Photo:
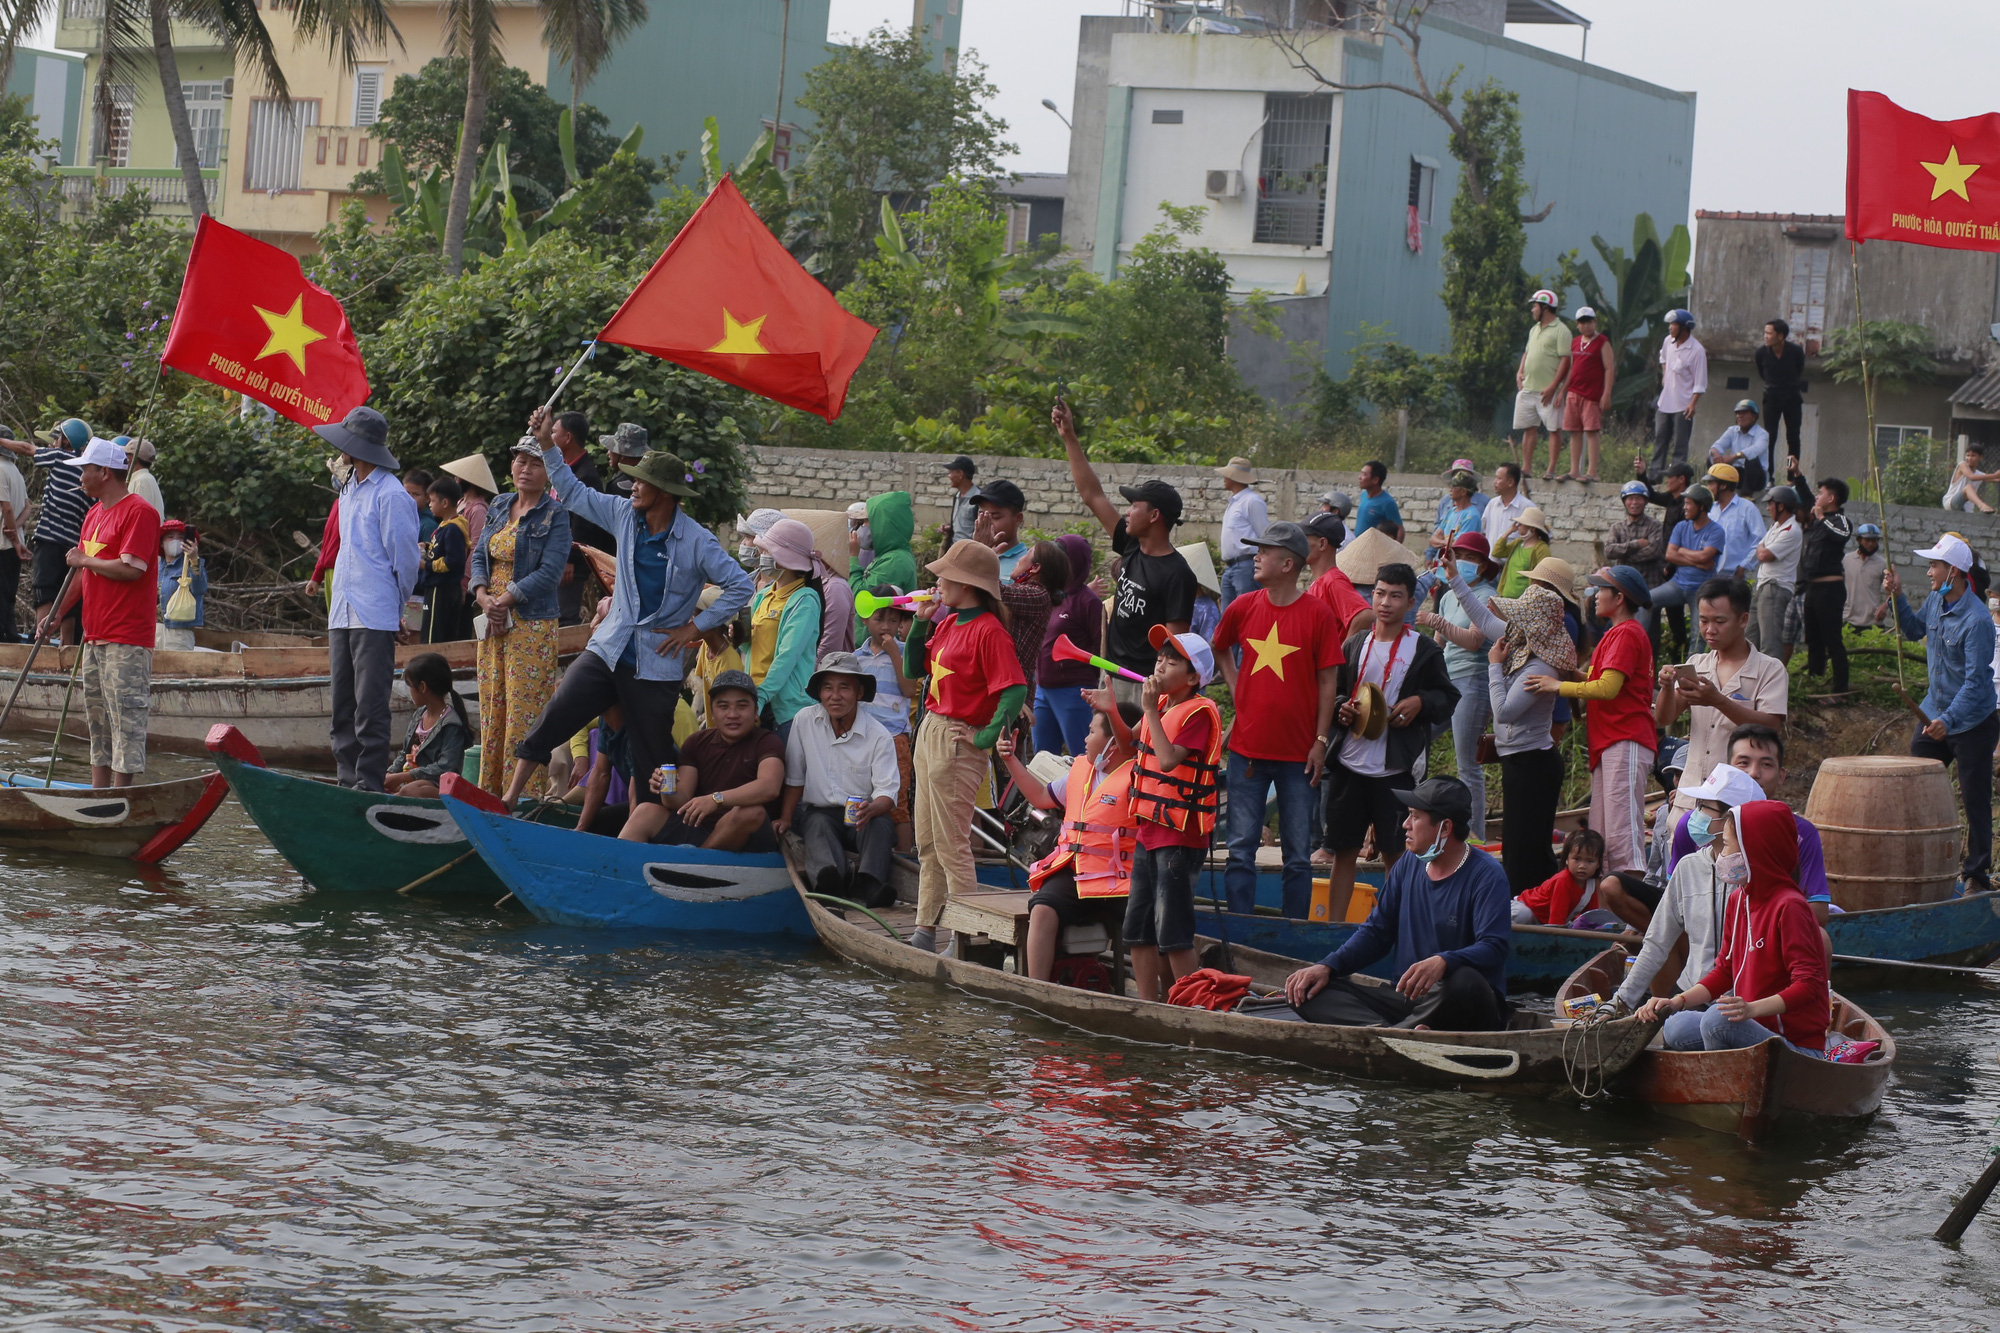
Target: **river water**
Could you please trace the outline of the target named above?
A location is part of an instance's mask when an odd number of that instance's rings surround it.
[[[814,946],[756,947],[551,929],[512,914],[309,895],[232,802],[164,871],[15,851],[0,858],[0,1329],[122,1329],[1314,1329],[1712,1327],[1949,1329],[1989,1327],[2000,1298],[2000,1204],[1954,1249],[1928,1238],[1996,1135],[2000,991],[1875,993],[1862,998],[1901,1042],[1897,1085],[1872,1126],[1761,1149],[1619,1108],[1569,1109],[1363,1083],[1286,1067],[1096,1039],[1029,1015],[855,970]]]

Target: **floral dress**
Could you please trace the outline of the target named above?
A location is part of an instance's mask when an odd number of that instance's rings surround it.
[[[480,786],[496,795],[504,792],[513,768],[515,748],[524,740],[558,685],[558,620],[521,620],[512,607],[510,628],[503,634],[490,634],[478,644],[477,672],[481,718]],[[489,588],[504,590],[512,580],[514,554],[519,525],[518,513],[487,543],[490,563]],[[545,770],[530,788],[539,795],[548,785]]]

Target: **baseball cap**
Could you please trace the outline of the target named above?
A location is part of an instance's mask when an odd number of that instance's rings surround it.
[[[1215,673],[1213,654],[1207,641],[1190,632],[1171,636],[1165,625],[1155,624],[1149,634],[1149,640],[1156,650],[1165,649],[1170,639],[1174,650],[1195,668],[1200,686],[1207,686],[1212,680]]]
[[[1245,539],[1246,545],[1283,549],[1293,554],[1302,562],[1308,557],[1307,532],[1297,523],[1281,520],[1269,523],[1261,536]]]
[[[1129,502],[1143,502],[1151,505],[1158,510],[1169,526],[1177,524],[1183,511],[1181,494],[1170,483],[1157,479],[1149,479],[1135,486],[1121,486],[1119,490],[1122,497]]]
[[[80,468],[86,465],[93,465],[122,472],[128,468],[128,459],[125,449],[111,441],[100,437],[91,437],[81,452],[64,460],[62,465]]]
[[[748,694],[754,699],[758,689],[747,672],[740,670],[727,670],[717,674],[710,683],[708,693],[711,698],[724,690],[734,690]]]
[[[1620,493],[1621,497],[1628,497],[1633,495],[1648,496],[1650,489],[1646,483],[1635,479],[1624,484],[1621,488]]]
[[[1451,820],[1454,830],[1463,835],[1471,822],[1471,794],[1465,784],[1456,778],[1434,777],[1416,785],[1413,789],[1398,793],[1404,806]]]
[[[1727,763],[1717,763],[1704,783],[1692,788],[1682,787],[1681,794],[1695,801],[1719,801],[1732,808],[1754,801],[1765,800],[1766,796],[1761,786],[1743,770]]]
[[[946,471],[960,471],[968,478],[976,477],[977,469],[976,465],[968,456],[959,455],[943,465]]]
[[[1025,512],[1025,497],[1019,486],[1009,480],[996,478],[981,485],[972,492],[969,498],[976,504],[987,503],[1003,508]]]
[[[1948,532],[1939,539],[1936,545],[1930,548],[1915,551],[1914,556],[1926,560],[1941,560],[1961,572],[1969,571],[1973,563],[1973,554],[1966,542]],[[99,441],[93,441],[94,447]]]
[[[1593,308],[1586,305],[1577,308],[1573,318],[1577,320],[1595,320],[1597,316]]]
[[[1866,537],[1881,538],[1881,529],[1875,523],[1863,523],[1855,531],[1856,537]]]
[[[1308,536],[1321,538],[1337,549],[1346,539],[1346,527],[1339,515],[1324,511],[1309,516],[1302,526]]]

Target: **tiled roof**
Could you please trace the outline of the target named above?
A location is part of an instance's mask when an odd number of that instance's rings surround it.
[[[1697,219],[1760,221],[1788,223],[1816,223],[1839,224],[1844,223],[1844,215],[1824,215],[1703,210],[1697,209],[1695,215]]]
[[[1948,397],[1948,402],[1990,410],[2000,411],[2000,364],[1990,364],[1954,390]]]

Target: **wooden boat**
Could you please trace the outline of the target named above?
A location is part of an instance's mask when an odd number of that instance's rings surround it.
[[[811,937],[813,930],[781,855],[716,852],[698,848],[657,846],[515,819],[488,793],[455,775],[446,775],[442,805],[498,880],[537,918],[555,925]]]
[[[423,880],[412,892],[426,898],[468,898],[492,904],[508,892],[476,852],[439,800],[402,797],[343,788],[326,781],[276,772],[266,767],[259,751],[237,727],[217,723],[207,738],[208,747],[229,787],[273,846],[317,890],[342,893],[391,893]],[[565,817],[560,806],[537,817],[557,821]]]
[[[842,958],[891,976],[959,990],[982,998],[1012,1004],[1092,1033],[1144,1042],[1264,1057],[1369,1078],[1558,1098],[1571,1096],[1572,1079],[1594,1083],[1616,1076],[1635,1058],[1658,1027],[1629,1017],[1599,1025],[1593,1044],[1570,1040],[1571,1028],[1536,1014],[1520,1015],[1521,1028],[1501,1032],[1455,1033],[1316,1025],[1168,1005],[1041,981],[965,959],[932,955],[889,934],[914,926],[914,911],[901,905],[850,921],[810,898],[795,861],[788,860],[795,884],[821,941]],[[1231,950],[1230,965],[1263,986],[1279,986],[1298,962],[1238,946]]]
[[[1825,924],[1835,954],[1953,965],[1983,965],[2000,950],[2000,891],[1985,891],[1939,901],[1913,902],[1897,907],[1831,914]]]
[[[272,762],[324,765],[328,758],[328,724],[332,703],[324,636],[241,633],[197,630],[197,644],[210,650],[154,652],[148,744],[165,750],[202,753],[210,727],[219,723],[232,724]],[[61,716],[77,649],[44,646],[9,718],[10,729],[53,733]],[[446,643],[402,645],[395,650],[398,668],[420,653],[438,651],[460,673],[476,668],[476,643],[464,640]],[[19,672],[28,659],[29,644],[0,644],[0,679]],[[570,656],[582,650],[590,634],[588,626],[570,626],[559,632],[559,655]],[[414,708],[400,685],[392,695],[392,735],[400,736]],[[70,727],[81,725],[81,697],[71,700]]]
[[[142,864],[156,864],[185,843],[205,824],[227,794],[227,784],[220,773],[112,789],[95,789],[83,784],[46,782],[37,776],[0,772],[0,845],[126,858]]]
[[[1897,1055],[1894,1039],[1874,1018],[1835,992],[1829,1036],[1880,1042],[1879,1048],[1860,1064],[1835,1063],[1799,1054],[1776,1037],[1752,1047],[1723,1051],[1669,1052],[1655,1039],[1612,1087],[1666,1115],[1753,1140],[1764,1138],[1780,1123],[1814,1119],[1831,1122],[1864,1120],[1878,1110]],[[1559,1000],[1593,994],[1608,997],[1623,978],[1623,950],[1611,950],[1577,970],[1559,993]]]

